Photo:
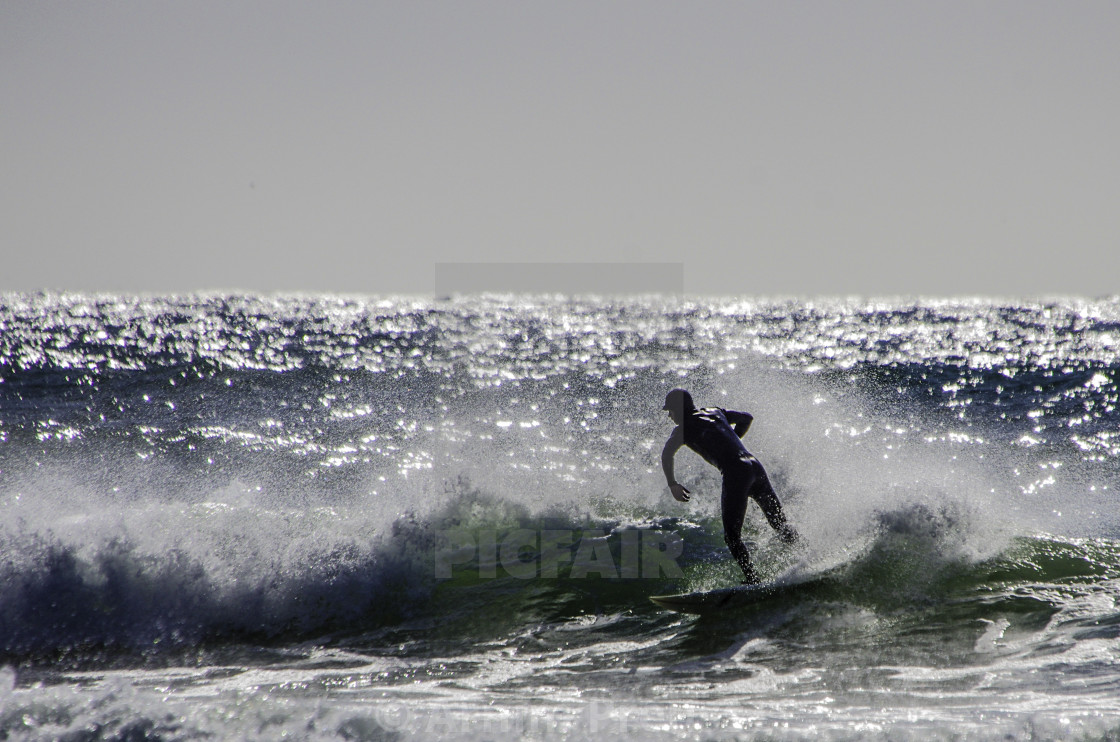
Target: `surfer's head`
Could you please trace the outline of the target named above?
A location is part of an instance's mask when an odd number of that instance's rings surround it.
[[[695,410],[695,405],[691,396],[687,390],[677,388],[670,391],[665,398],[665,402],[663,409],[669,411],[671,418],[678,424],[682,423],[687,413]]]

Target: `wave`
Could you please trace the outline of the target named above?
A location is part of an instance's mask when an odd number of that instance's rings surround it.
[[[0,569],[0,661],[86,665],[126,665],[168,657],[215,642],[266,642],[323,633],[341,627],[399,621],[423,582],[413,578],[423,573],[412,561],[408,546],[369,547],[347,542],[308,552],[293,563],[274,564],[250,574],[227,574],[199,556],[175,549],[155,555],[122,538],[89,546],[75,546],[37,535],[11,537],[2,545],[6,552],[20,554],[19,562],[10,561]]]
[[[14,509],[15,523],[0,535],[0,663],[113,666],[180,661],[199,649],[232,644],[280,645],[338,633],[360,633],[440,616],[446,600],[436,592],[441,585],[462,585],[471,566],[458,559],[444,580],[439,563],[465,532],[493,534],[498,565],[490,582],[501,590],[525,584],[523,555],[509,551],[509,538],[543,533],[585,537],[593,559],[584,566],[591,575],[625,576],[629,557],[607,569],[597,535],[619,539],[621,522],[557,507],[534,515],[523,505],[470,490],[447,494],[445,504],[425,514],[406,512],[388,519],[362,506],[276,509],[232,490],[199,503],[120,503],[99,513],[99,501],[68,502],[44,492],[39,508]],[[475,559],[473,580],[484,593],[487,576]],[[559,571],[560,582],[571,582],[571,561]],[[668,521],[652,526],[672,531]]]
[[[177,539],[138,537],[147,520],[135,519],[133,533],[109,529],[83,539],[22,527],[2,535],[0,574],[0,663],[84,667],[130,666],[185,661],[196,653],[233,645],[276,646],[329,637],[360,637],[387,631],[421,631],[465,644],[513,634],[532,626],[603,614],[659,615],[647,596],[737,584],[737,569],[725,550],[718,516],[667,517],[642,506],[603,500],[596,511],[556,505],[537,511],[460,483],[441,506],[426,514],[406,513],[375,533],[352,523],[354,513],[322,512],[317,524],[302,514],[211,503],[178,512],[194,525]],[[1015,538],[993,555],[976,550],[977,528],[970,510],[947,504],[912,503],[870,513],[858,538],[841,547],[790,549],[777,542],[763,525],[748,525],[762,575],[823,574],[816,588],[785,601],[762,603],[754,610],[811,615],[823,609],[866,610],[881,615],[919,614],[926,620],[1003,620],[1001,611],[1022,616],[1024,604],[1044,619],[1067,608],[1067,602],[1094,591],[1112,591],[1120,572],[1120,543],[1106,539],[1080,540],[1040,536]],[[1105,610],[1094,619],[1114,626],[1118,621]]]

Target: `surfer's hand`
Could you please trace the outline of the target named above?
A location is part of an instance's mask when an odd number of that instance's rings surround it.
[[[673,497],[680,502],[688,502],[690,499],[690,491],[682,485],[678,483],[675,483],[669,486]]]

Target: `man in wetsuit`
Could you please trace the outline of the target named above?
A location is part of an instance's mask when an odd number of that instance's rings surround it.
[[[799,535],[787,522],[780,503],[760,462],[747,451],[740,440],[750,427],[754,417],[748,413],[718,408],[697,409],[689,392],[682,389],[673,389],[666,397],[664,406],[676,424],[662,452],[662,466],[673,497],[680,502],[689,502],[690,491],[674,479],[674,456],[682,445],[686,445],[723,473],[721,508],[725,541],[744,574],[744,584],[758,583],[747,549],[740,537],[749,497],[757,502],[771,526],[785,543],[795,543]]]

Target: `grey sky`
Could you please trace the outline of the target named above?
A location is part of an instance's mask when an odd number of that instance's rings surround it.
[[[1119,294],[1120,285],[1120,2],[619,2],[9,2],[0,3],[0,290],[64,289],[147,291],[222,289],[429,293],[436,263],[570,261],[684,263],[685,291],[752,294]]]

